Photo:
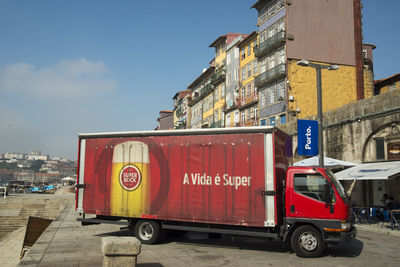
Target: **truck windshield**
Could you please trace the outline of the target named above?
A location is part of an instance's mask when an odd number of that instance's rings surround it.
[[[326,173],[336,188],[340,195],[343,199],[347,199],[348,197],[344,190],[343,186],[342,185],[337,179],[333,173],[329,170],[326,170]]]

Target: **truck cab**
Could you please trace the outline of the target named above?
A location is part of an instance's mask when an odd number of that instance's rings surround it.
[[[321,253],[326,243],[329,244],[343,242],[355,237],[356,231],[351,222],[351,208],[350,201],[342,186],[331,171],[323,168],[301,167],[289,167],[287,173],[287,177],[285,191],[285,221],[287,225],[287,232],[291,237],[291,245],[298,255],[304,257],[313,257]]]

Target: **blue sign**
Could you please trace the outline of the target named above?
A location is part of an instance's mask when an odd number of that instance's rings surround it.
[[[298,155],[306,155],[311,156],[318,155],[318,123],[317,121],[309,120],[298,120]]]

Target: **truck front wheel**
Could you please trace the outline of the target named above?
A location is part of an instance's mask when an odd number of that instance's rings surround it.
[[[156,243],[159,239],[161,234],[160,225],[157,223],[153,221],[147,220],[141,220],[136,223],[134,231],[135,232],[135,236],[139,239],[141,243],[146,244],[152,244]]]
[[[291,248],[295,251],[297,256],[305,258],[311,258],[320,256],[324,249],[324,244],[323,239],[321,234],[315,227],[308,225],[303,225],[294,230],[291,239]]]

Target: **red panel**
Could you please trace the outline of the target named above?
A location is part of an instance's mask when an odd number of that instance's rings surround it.
[[[111,215],[110,204],[110,190],[113,153],[113,146],[128,141],[137,141],[145,143],[148,147],[150,171],[149,178],[150,209],[149,214],[141,214],[140,217],[176,220],[256,226],[264,226],[265,216],[265,202],[262,192],[265,188],[264,171],[264,134],[238,134],[182,136],[141,137],[119,138],[105,138],[87,139],[86,144],[85,175],[85,187],[83,207],[84,212],[103,215]]]

